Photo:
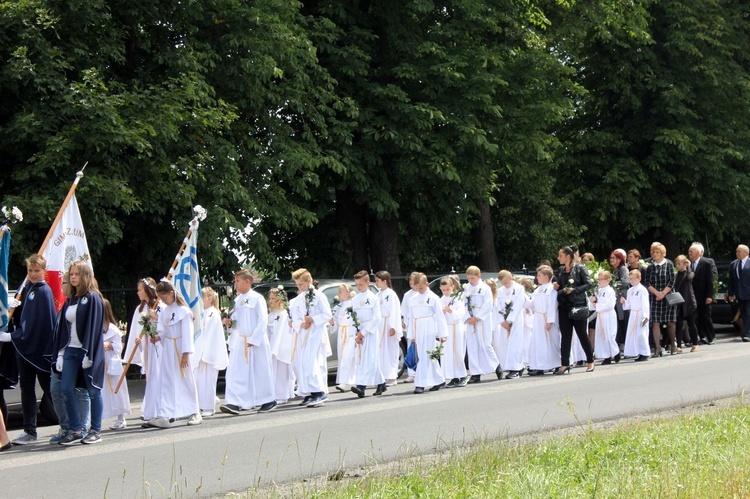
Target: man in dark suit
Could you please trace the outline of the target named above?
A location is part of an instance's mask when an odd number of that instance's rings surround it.
[[[736,250],[737,259],[732,262],[730,266],[730,270],[728,294],[728,300],[732,303],[735,299],[738,301],[740,314],[743,322],[742,339],[743,342],[750,342],[750,261],[748,258],[750,251],[746,245],[739,245]]]
[[[701,339],[701,343],[708,344],[713,344],[715,340],[715,333],[714,326],[712,321],[710,304],[712,303],[714,295],[714,278],[717,273],[714,260],[704,257],[704,248],[702,244],[695,242],[690,247],[688,251],[688,255],[691,262],[691,268],[694,273],[694,277],[692,281],[693,289],[697,304],[696,325]]]

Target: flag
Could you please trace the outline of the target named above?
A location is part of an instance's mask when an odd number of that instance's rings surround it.
[[[0,239],[0,329],[5,330],[8,324],[8,316],[9,312],[8,305],[8,285],[7,274],[8,268],[11,234],[6,224],[3,228],[4,229],[2,239]]]
[[[78,261],[86,261],[93,268],[82,222],[75,195],[73,195],[52,234],[43,254],[47,261],[47,270],[45,276],[45,280],[51,288],[54,296],[56,308],[59,312],[65,300],[62,288],[63,277],[73,262]]]
[[[203,304],[198,262],[197,257],[197,234],[198,222],[194,219],[191,223],[193,227],[188,238],[185,239],[185,246],[181,254],[176,257],[177,262],[172,280],[172,283],[176,291],[185,301],[192,312],[194,329],[194,339],[198,338],[202,331],[202,327]]]

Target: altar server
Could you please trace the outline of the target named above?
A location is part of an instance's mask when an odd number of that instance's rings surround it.
[[[356,288],[358,292],[356,296],[352,298],[352,310],[353,324],[356,330],[356,350],[357,364],[356,385],[350,389],[362,399],[365,395],[366,386],[377,386],[374,395],[381,395],[387,390],[384,377],[381,368],[379,353],[379,335],[381,324],[380,304],[377,296],[369,289],[370,283],[369,273],[363,270],[354,275]]]
[[[356,384],[357,359],[356,330],[353,324],[351,298],[356,294],[351,285],[347,284],[341,284],[338,289],[338,294],[340,302],[336,309],[335,316],[331,319],[338,332],[337,348],[338,356],[338,362],[336,383],[336,389],[342,392],[347,391]]]
[[[462,290],[458,281],[454,277],[447,276],[440,279],[440,289],[442,293],[440,300],[442,310],[445,316],[448,333],[447,340],[444,344],[444,351],[441,365],[444,377],[449,387],[465,386],[467,373],[464,361],[466,350],[464,317],[466,313],[465,307],[460,295]]]
[[[224,330],[219,309],[219,298],[215,290],[210,287],[203,287],[202,296],[204,308],[202,320],[201,332],[195,339],[195,353],[192,360],[201,416],[212,416],[215,412],[217,384],[219,371],[228,368],[228,356]]]
[[[610,285],[612,277],[609,271],[602,270],[597,274],[598,289],[595,295],[590,298],[589,309],[596,311],[594,351],[595,357],[604,359],[602,365],[610,365],[612,361],[619,362],[620,358],[619,347],[616,342],[617,326],[617,314],[615,310],[616,298],[616,294],[614,290]]]
[[[386,386],[395,386],[398,374],[400,346],[403,335],[401,317],[401,305],[397,295],[392,288],[391,277],[390,273],[386,271],[380,271],[375,274],[375,284],[379,291],[377,296],[380,304],[381,321],[379,333],[378,347],[382,374],[385,378]]]
[[[269,314],[267,331],[272,355],[272,368],[274,383],[274,391],[277,403],[282,404],[295,397],[294,388],[296,379],[292,363],[295,336],[292,329],[288,298],[283,286],[270,289],[268,294]]]
[[[525,324],[523,318],[526,295],[524,287],[515,281],[511,273],[505,269],[498,273],[498,280],[500,284],[498,291],[498,319],[500,334],[500,352],[497,352],[501,369],[508,372],[505,379],[515,379],[520,377],[524,368],[524,354]]]
[[[648,336],[649,332],[648,328],[650,317],[650,308],[648,291],[641,283],[641,274],[639,270],[635,269],[629,272],[628,280],[631,286],[627,292],[627,298],[623,297],[620,298],[624,310],[630,310],[627,328],[624,356],[629,357],[636,357],[635,362],[641,362],[649,360],[650,351]]]
[[[529,376],[541,375],[548,370],[554,369],[560,366],[560,343],[561,339],[557,319],[558,308],[557,303],[557,292],[551,283],[553,271],[550,266],[543,265],[538,268],[536,277],[538,286],[533,292],[531,300],[526,302],[526,307],[533,312],[534,316],[532,334],[532,338],[529,349]]]
[[[466,326],[466,336],[467,354],[469,362],[469,370],[472,376],[468,383],[480,383],[481,375],[496,372],[499,362],[492,345],[493,323],[493,302],[490,288],[482,281],[480,268],[471,265],[466,272],[469,283],[463,294],[463,298],[467,312],[464,322]]]
[[[418,363],[416,369],[414,393],[419,394],[424,392],[425,388],[429,386],[431,391],[438,391],[445,383],[440,363],[442,344],[447,340],[448,330],[440,300],[429,288],[427,279],[424,274],[420,274],[414,279],[417,285],[416,292],[410,299],[409,305],[412,315],[409,342],[414,343],[418,357]]]

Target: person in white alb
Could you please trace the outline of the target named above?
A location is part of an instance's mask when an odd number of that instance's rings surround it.
[[[219,297],[212,287],[203,287],[202,296],[204,308],[200,335],[195,338],[195,353],[193,359],[194,376],[196,381],[200,410],[203,417],[212,416],[215,411],[218,373],[228,366],[228,356],[223,326],[219,309]]]
[[[409,342],[414,343],[418,357],[415,379],[415,394],[424,393],[426,387],[430,386],[430,391],[438,391],[445,383],[440,363],[442,344],[447,340],[448,330],[440,299],[429,289],[427,279],[424,274],[420,274],[414,278],[417,286],[416,292],[410,299],[409,305],[412,315]]]
[[[381,368],[381,363],[379,355],[379,334],[381,323],[380,303],[377,296],[369,289],[370,283],[369,274],[363,270],[354,275],[354,278],[358,293],[351,300],[353,325],[356,331],[355,347],[356,353],[357,371],[355,381],[356,385],[350,389],[360,398],[364,398],[366,386],[377,386],[374,395],[381,395],[387,390],[384,377]]]
[[[597,312],[595,329],[594,354],[596,358],[604,359],[601,365],[607,365],[612,363],[612,361],[619,362],[620,358],[619,347],[616,342],[617,326],[617,314],[615,310],[616,298],[616,294],[614,290],[610,285],[612,277],[609,271],[601,270],[598,275],[597,278],[599,288],[595,295],[590,298],[589,309]]]
[[[648,291],[641,283],[641,272],[636,269],[629,272],[628,280],[631,286],[627,292],[627,298],[623,297],[620,298],[624,310],[630,311],[626,335],[626,339],[624,353],[625,357],[636,357],[635,362],[641,362],[649,360],[650,349],[648,336],[649,332],[650,310],[649,295]]]
[[[467,379],[467,373],[464,360],[466,352],[465,327],[463,321],[466,311],[464,304],[460,297],[461,291],[459,282],[451,276],[447,276],[440,279],[440,289],[442,293],[440,299],[448,330],[447,340],[444,344],[444,350],[443,359],[441,364],[443,375],[448,387],[456,387],[465,386]]]
[[[380,361],[382,374],[385,378],[386,386],[395,386],[398,375],[398,369],[401,338],[403,337],[401,317],[401,305],[397,295],[391,286],[391,274],[386,271],[380,271],[375,274],[375,285],[379,289],[378,296],[380,305],[381,321],[378,344]]]
[[[467,353],[471,378],[468,383],[480,383],[481,375],[496,372],[499,362],[496,354],[492,346],[493,320],[493,302],[490,288],[482,281],[480,268],[471,265],[466,272],[469,283],[462,297],[466,306],[467,314],[464,319],[466,326],[466,337]]]
[[[553,275],[553,269],[549,266],[543,265],[538,268],[536,276],[538,287],[534,290],[531,300],[526,303],[526,307],[534,313],[532,337],[529,349],[528,374],[532,376],[543,375],[546,371],[554,369],[560,366],[560,348],[561,338],[557,321],[558,308],[557,303],[557,292],[551,283]]]
[[[356,334],[357,332],[353,325],[351,298],[356,294],[350,284],[341,284],[338,289],[338,294],[340,301],[339,305],[336,307],[334,316],[331,320],[333,326],[337,328],[338,334],[337,348],[338,356],[338,362],[336,383],[336,389],[342,392],[348,391],[356,382],[357,361]]]
[[[500,352],[496,352],[498,356],[501,369],[508,372],[505,379],[515,379],[520,377],[524,368],[524,355],[525,325],[523,317],[526,300],[526,295],[524,287],[515,281],[511,273],[506,270],[501,270],[498,275],[499,286],[498,291],[498,322],[500,333]]]
[[[105,360],[105,382],[102,391],[103,412],[102,419],[116,418],[116,422],[109,428],[115,430],[124,430],[127,426],[125,416],[131,414],[130,400],[127,382],[123,382],[116,394],[115,389],[123,371],[123,367],[120,356],[122,351],[122,331],[117,327],[111,305],[107,299],[103,299],[104,326],[103,345]]]
[[[295,336],[292,329],[288,297],[282,285],[269,290],[268,297],[269,308],[268,327],[268,336],[271,348],[274,385],[276,400],[278,404],[286,403],[295,396],[294,391],[296,380],[292,363]]]

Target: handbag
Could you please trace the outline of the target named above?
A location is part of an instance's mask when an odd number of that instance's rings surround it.
[[[584,320],[588,319],[590,312],[588,306],[580,306],[578,307],[571,307],[568,313],[569,319],[574,320]]]
[[[107,374],[114,376],[119,376],[123,373],[123,369],[122,360],[118,356],[114,356],[109,362],[107,366]]]
[[[683,297],[678,291],[672,291],[666,295],[665,294],[665,298],[670,307],[671,306],[686,303]]]
[[[408,348],[407,353],[404,359],[404,363],[407,368],[414,370],[416,369],[418,362],[418,355],[416,349],[416,343],[410,343]]]

